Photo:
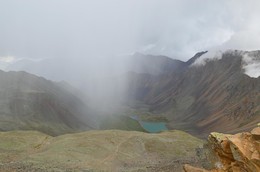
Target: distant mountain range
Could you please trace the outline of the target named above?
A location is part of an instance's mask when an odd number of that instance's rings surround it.
[[[252,129],[260,120],[260,51],[251,51],[251,52],[231,50],[224,52],[200,52],[186,62],[176,60],[163,56],[146,55],[138,53],[125,57],[127,64],[113,70],[113,76],[104,76],[96,80],[102,85],[96,85],[97,82],[82,81],[84,86],[81,90],[77,90],[64,82],[58,83],[24,72],[0,72],[0,130],[27,129],[33,129],[54,135],[91,129],[117,129],[112,126],[107,126],[106,121],[117,126],[126,126],[127,131],[133,129],[128,125],[134,122],[127,118],[123,120],[128,124],[118,125],[120,120],[113,121],[114,117],[108,117],[114,113],[102,108],[112,102],[118,102],[117,106],[134,108],[136,113],[146,113],[166,120],[169,129],[178,129],[202,136],[212,131],[225,132],[235,132]],[[38,67],[42,65],[40,61],[32,68],[38,70],[35,74],[46,76]],[[101,119],[102,127],[96,114],[100,112],[110,114]],[[13,63],[13,70],[23,70],[21,63],[17,69]],[[130,115],[122,110],[115,115]],[[91,98],[98,97],[95,101],[95,107],[91,102]],[[112,68],[118,63],[111,63],[107,70]],[[47,72],[51,74],[55,68]],[[28,60],[25,65],[30,66]],[[85,89],[91,91],[81,92]],[[140,131],[140,126],[135,124]],[[49,64],[45,60],[44,64]]]

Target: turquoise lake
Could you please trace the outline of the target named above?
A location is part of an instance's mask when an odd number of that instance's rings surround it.
[[[166,123],[162,122],[149,122],[139,121],[139,122],[143,128],[147,131],[151,133],[155,133],[168,130],[167,126],[166,128]]]

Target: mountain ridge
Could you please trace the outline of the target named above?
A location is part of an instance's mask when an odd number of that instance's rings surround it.
[[[37,76],[24,72],[6,72],[0,71],[0,79],[1,81],[0,86],[1,124],[1,130],[26,129],[35,129],[55,135],[68,132],[72,132],[78,130],[94,128],[95,123],[91,118],[87,117],[90,110],[84,109],[86,106],[83,102],[71,93],[53,82]],[[90,122],[87,124],[84,122]]]
[[[260,77],[256,78],[250,77],[246,74],[243,68],[243,54],[239,51],[226,51],[217,60],[213,58],[206,61],[205,65],[193,66],[187,61],[186,69],[179,73],[172,73],[169,75],[162,75],[159,77],[149,75],[135,76],[129,83],[129,92],[132,94],[137,93],[138,97],[133,98],[146,104],[150,107],[149,112],[156,114],[160,114],[169,120],[168,127],[172,129],[183,129],[186,131],[193,132],[197,130],[197,134],[205,133],[206,136],[210,131],[218,131],[223,132],[228,131],[232,132],[243,131],[243,129],[251,129],[260,120],[259,115],[260,101],[259,97],[260,89]],[[196,59],[200,58],[197,53],[192,59]],[[257,50],[252,54],[258,54]],[[201,52],[199,55],[205,54],[205,52]]]

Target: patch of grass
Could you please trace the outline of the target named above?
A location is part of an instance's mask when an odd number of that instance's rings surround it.
[[[96,171],[138,171],[152,165],[163,166],[174,160],[187,161],[188,158],[196,162],[196,148],[203,146],[203,141],[192,136],[184,132],[178,131],[169,131],[156,134],[150,134],[142,132],[130,131],[111,130],[95,131],[94,130],[80,133],[69,134],[53,137],[38,132],[28,131],[0,132],[0,164],[16,165],[9,162],[14,162],[20,164],[19,167],[21,166],[28,167],[27,171],[32,171],[32,169],[36,169],[44,171],[82,171],[86,169]],[[178,163],[177,165],[182,165]]]
[[[145,131],[139,123],[139,122],[127,116],[115,116],[111,115],[109,116],[105,116],[99,121],[101,121],[99,127],[100,125],[100,129],[106,130],[111,129],[115,129],[131,131],[140,131],[145,132]]]

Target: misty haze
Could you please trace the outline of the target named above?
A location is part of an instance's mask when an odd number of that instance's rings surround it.
[[[56,0],[0,0],[0,172],[13,171],[25,172],[30,171],[110,171],[185,172],[236,172],[241,171],[256,172],[260,171],[260,25],[260,1],[225,0],[213,1],[200,0],[194,1],[182,0]]]

